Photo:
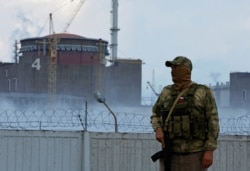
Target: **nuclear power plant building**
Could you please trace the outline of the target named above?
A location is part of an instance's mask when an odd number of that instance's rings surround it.
[[[16,56],[15,62],[11,63],[0,63],[0,98],[12,103],[17,106],[32,105],[43,106],[54,102],[58,105],[68,105],[72,107],[83,105],[84,100],[92,104],[95,100],[93,94],[97,91],[101,92],[104,96],[106,101],[115,105],[125,105],[138,106],[141,102],[142,63],[141,59],[108,59],[109,54],[107,41],[100,39],[95,39],[87,38],[73,34],[63,33],[61,34],[54,34],[42,37],[28,38],[20,41],[20,47]]]

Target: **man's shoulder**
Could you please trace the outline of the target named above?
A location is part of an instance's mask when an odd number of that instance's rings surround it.
[[[204,90],[209,89],[211,88],[209,87],[208,86],[204,84],[200,84],[195,82],[192,82],[191,86],[192,88],[192,86],[197,88],[198,89],[206,89]]]
[[[204,84],[196,83],[197,82],[193,82],[191,83],[189,88],[192,89],[196,89],[197,91],[197,89],[205,91],[210,91],[211,90],[210,87]],[[169,92],[174,91],[174,84],[169,84],[171,85],[166,85],[163,89],[163,91],[165,91]]]
[[[194,85],[196,88],[195,87],[196,91],[195,92],[199,94],[208,94],[212,93],[212,91],[210,87],[204,84],[202,84],[194,83]]]
[[[161,94],[164,96],[166,96],[172,93],[173,87],[173,85],[165,85],[167,86],[163,87]]]

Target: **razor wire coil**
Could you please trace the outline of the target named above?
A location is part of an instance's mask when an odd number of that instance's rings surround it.
[[[114,119],[111,114],[107,111],[103,111],[93,110],[87,112],[81,109],[47,109],[43,110],[0,110],[0,129],[28,130],[80,130],[102,132],[113,132],[115,126],[114,123]],[[146,114],[123,112],[116,112],[116,114],[119,132],[126,132],[149,133],[153,132],[150,122],[150,114]],[[246,114],[235,118],[219,118],[220,128],[220,134],[231,135],[250,135],[250,114]]]

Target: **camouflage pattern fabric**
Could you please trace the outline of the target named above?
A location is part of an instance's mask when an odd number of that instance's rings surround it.
[[[190,136],[173,136],[171,140],[172,142],[172,151],[178,153],[186,153],[202,151],[210,150],[212,151],[217,148],[217,142],[219,131],[219,126],[218,113],[216,104],[215,99],[210,88],[204,85],[199,84],[194,93],[192,99],[192,105],[188,107],[190,112],[191,117],[189,119],[185,124],[189,124],[193,123],[193,129],[197,129],[192,132]],[[150,118],[152,126],[154,130],[157,128],[162,126],[162,122],[161,111],[164,107],[166,109],[170,108],[173,102],[173,98],[174,90],[171,85],[164,87],[161,93],[157,100],[152,109],[152,114]],[[170,120],[163,129],[165,133],[166,131],[169,135],[173,135],[174,129],[170,129]],[[204,134],[199,132],[199,126],[203,126],[206,130]],[[177,126],[180,121],[176,121],[177,117],[170,117],[174,118],[173,125],[178,128]],[[193,83],[189,86],[198,85],[195,83]],[[184,115],[182,117],[180,113],[181,118],[185,118]],[[189,87],[189,92],[191,89]],[[199,117],[192,117],[197,116]]]
[[[187,66],[190,70],[191,72],[192,68],[192,62],[186,57],[182,56],[178,56],[172,61],[166,61],[165,65],[168,67],[171,67],[173,65],[183,65]]]

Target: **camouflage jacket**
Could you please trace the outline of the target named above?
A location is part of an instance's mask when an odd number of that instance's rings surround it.
[[[188,128],[188,132],[191,132],[190,135],[184,136],[172,136],[171,140],[172,144],[172,148],[173,152],[182,153],[191,152],[195,152],[209,150],[214,151],[217,147],[217,142],[219,131],[219,124],[217,108],[214,96],[213,95],[211,89],[204,85],[192,83],[189,88],[188,92],[183,95],[183,97],[188,96],[187,95],[192,88],[191,87],[196,85],[197,87],[193,93],[192,102],[189,112],[191,116],[188,117],[188,127],[195,127],[197,131],[191,131]],[[152,126],[154,130],[159,127],[162,127],[162,118],[161,111],[163,108],[168,109],[172,106],[173,102],[173,90],[178,94],[172,87],[172,85],[164,87],[160,95],[157,100],[152,109],[152,114],[150,118]],[[173,135],[175,128],[184,127],[180,124],[180,120],[183,120],[184,116],[180,115],[172,114],[170,118],[174,119],[174,121],[170,121],[166,123],[163,129],[168,135]],[[198,131],[201,130],[197,125],[203,126],[205,131]],[[197,118],[204,118],[202,119],[196,119],[192,116],[197,116]],[[169,126],[174,125],[173,128]],[[176,117],[178,120],[176,123]],[[197,134],[197,136],[194,135]]]

